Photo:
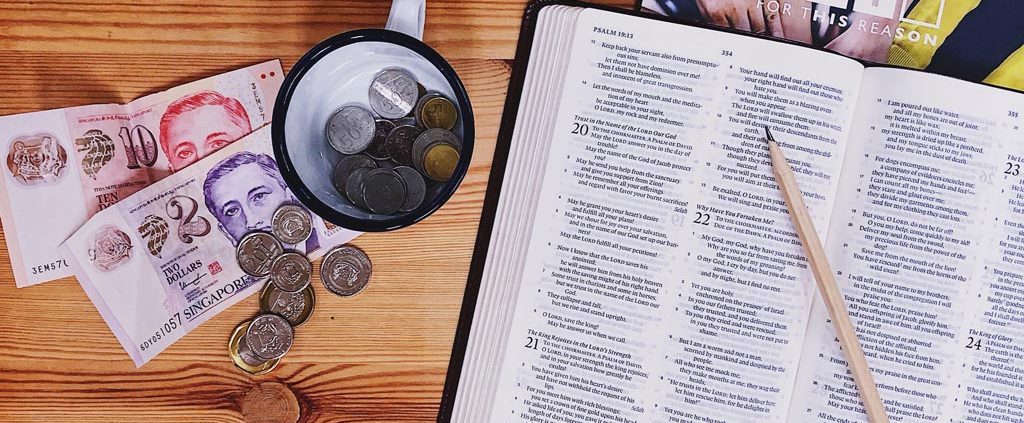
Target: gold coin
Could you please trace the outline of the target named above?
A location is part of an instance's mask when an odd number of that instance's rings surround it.
[[[234,330],[230,338],[228,346],[228,351],[232,361],[236,367],[243,371],[252,375],[259,375],[267,373],[273,370],[280,363],[280,358],[264,361],[260,364],[254,365],[247,362],[244,357],[240,349],[243,338],[248,330],[252,319],[241,322]],[[251,353],[250,362],[256,356]]]
[[[459,161],[460,157],[458,151],[450,145],[445,143],[439,143],[428,148],[424,155],[423,164],[423,168],[430,179],[441,182],[448,181],[452,176]]]
[[[285,318],[292,327],[297,327],[303,324],[312,314],[315,308],[315,295],[312,285],[309,285],[300,291],[294,293],[290,293],[279,289],[271,282],[267,282],[262,290],[260,294],[260,306],[261,314],[266,313],[272,313],[277,314]]]
[[[450,130],[454,127],[457,120],[458,113],[453,103],[444,97],[436,96],[429,99],[425,102],[420,110],[419,122],[427,129],[438,128]]]

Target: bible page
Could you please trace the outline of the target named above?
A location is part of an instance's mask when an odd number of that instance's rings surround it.
[[[549,110],[556,124],[536,142],[551,145],[537,207],[524,212],[536,214],[521,277],[518,296],[490,422],[784,422],[814,288],[798,240],[772,174],[763,131],[768,124],[791,159],[818,227],[827,228],[863,66],[840,56],[766,40],[590,9],[581,13],[574,35],[560,105]]]
[[[1020,94],[925,73],[873,67],[866,72],[826,248],[888,414],[893,422],[1022,422],[1024,399],[1024,276],[1024,189],[1020,167],[1024,162],[1023,102]],[[794,422],[866,422],[858,390],[849,372],[824,305],[816,298],[791,413]]]

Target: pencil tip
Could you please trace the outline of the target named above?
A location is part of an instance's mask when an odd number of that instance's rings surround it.
[[[775,142],[775,140],[772,134],[768,125],[764,125],[764,126],[766,133],[766,137],[767,141],[771,142]]]

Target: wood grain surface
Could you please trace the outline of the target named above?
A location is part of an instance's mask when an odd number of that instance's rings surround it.
[[[298,329],[294,347],[274,372],[253,378],[233,368],[225,348],[233,327],[257,311],[257,296],[250,297],[201,326],[137,370],[73,278],[16,290],[5,245],[0,248],[0,422],[241,422],[249,391],[265,382],[279,382],[293,391],[303,422],[423,422],[435,420],[463,293],[525,1],[429,0],[425,41],[450,61],[467,86],[476,113],[477,135],[471,170],[455,196],[437,213],[413,227],[391,233],[363,235],[354,242],[369,254],[375,269],[368,290],[351,299],[329,295],[316,278],[317,309],[310,321]],[[126,102],[139,96],[271,58],[280,58],[286,70],[311,46],[334,33],[366,27],[383,27],[391,3],[386,1],[307,1],[281,0],[250,2],[230,0],[59,0],[0,2],[0,115],[95,103]],[[631,7],[631,0],[601,0],[606,4]]]

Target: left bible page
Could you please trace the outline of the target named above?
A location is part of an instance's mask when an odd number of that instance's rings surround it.
[[[563,92],[546,113],[553,114],[553,129],[527,141],[549,147],[540,192],[520,280],[481,280],[481,284],[520,284],[489,422],[713,422],[785,422],[814,286],[773,176],[764,139],[764,125],[770,125],[794,165],[819,229],[828,226],[863,66],[840,56],[785,44],[592,9],[580,12],[561,83]]]
[[[193,82],[140,98],[124,105],[110,104],[80,106],[0,117],[0,152],[7,157],[0,181],[0,217],[17,287],[23,287],[71,276],[69,264],[57,254],[57,247],[91,216],[139,190],[191,164],[268,123],[283,76],[279,60],[273,60]]]

